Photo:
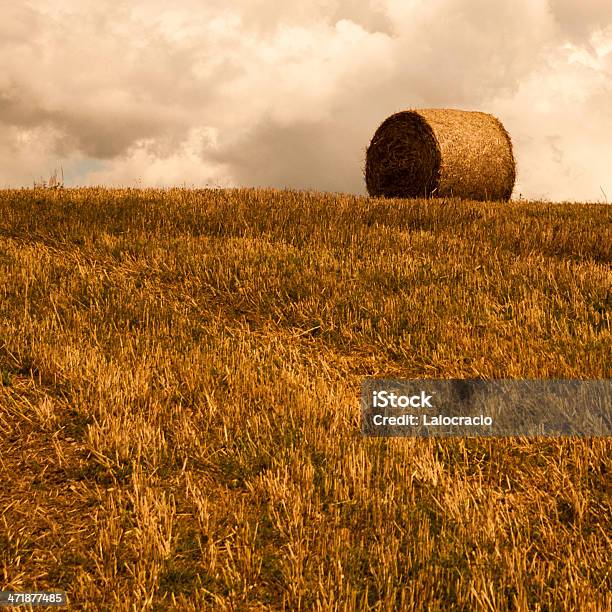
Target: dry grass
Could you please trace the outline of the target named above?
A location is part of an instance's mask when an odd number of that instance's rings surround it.
[[[367,150],[365,176],[368,193],[373,196],[416,198],[421,197],[457,197],[476,200],[510,200],[515,180],[515,164],[510,137],[498,119],[487,113],[447,109],[419,109],[399,112],[387,118],[377,129]]]
[[[47,587],[67,590],[75,610],[329,609],[603,610],[611,608],[610,539],[610,439],[363,439],[360,434],[359,389],[363,376],[432,377],[611,377],[611,212],[603,205],[494,204],[451,201],[378,201],[347,196],[260,190],[157,191],[53,190],[4,191],[0,201],[0,587],[18,590]]]

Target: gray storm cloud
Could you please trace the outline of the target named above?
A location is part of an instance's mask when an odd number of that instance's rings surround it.
[[[589,35],[594,31],[605,28],[612,23],[612,3],[607,0],[550,0],[550,7],[555,19],[561,27],[564,34],[569,36],[571,40],[580,43],[588,43]]]
[[[609,160],[612,156],[612,7],[608,0],[498,0],[374,0],[370,1],[330,0],[279,3],[274,0],[180,1],[172,5],[156,0],[119,4],[108,0],[40,2],[6,4],[0,28],[0,186],[31,185],[33,180],[62,164],[69,184],[142,185],[257,185],[365,193],[362,171],[365,149],[377,125],[388,115],[403,108],[439,106],[481,110],[498,115],[513,136],[519,171],[515,196],[592,201],[612,192]]]

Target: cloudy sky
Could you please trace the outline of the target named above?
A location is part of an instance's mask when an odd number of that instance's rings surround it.
[[[612,2],[608,0],[285,0],[141,0],[32,0],[0,0],[0,187],[30,186],[62,165],[66,185],[185,186],[268,186],[365,193],[362,171],[367,144],[382,119],[401,109],[424,107],[447,107],[490,112],[500,118],[512,136],[518,168],[514,197],[585,201],[612,201]]]

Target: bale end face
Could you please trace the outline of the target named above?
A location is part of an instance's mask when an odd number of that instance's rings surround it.
[[[441,161],[441,154],[435,135],[426,121],[416,112],[406,111],[392,116],[385,120],[377,130],[368,148],[366,156],[366,185],[370,196],[399,197],[429,197],[435,189],[438,183]]]

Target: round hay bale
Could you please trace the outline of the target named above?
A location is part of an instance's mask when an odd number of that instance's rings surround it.
[[[515,164],[510,137],[499,120],[490,114],[450,109],[420,109],[399,112],[387,118],[377,129],[367,149],[365,175],[367,190],[371,196],[408,198],[415,197],[458,197],[477,200],[509,200],[515,183]]]

